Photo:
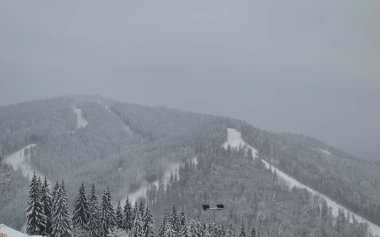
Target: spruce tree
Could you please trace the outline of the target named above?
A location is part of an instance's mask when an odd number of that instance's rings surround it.
[[[88,230],[89,212],[89,205],[86,194],[84,184],[83,182],[79,190],[79,193],[75,200],[73,216],[73,224],[75,228],[84,230]]]
[[[144,216],[145,206],[145,199],[143,199],[141,198],[139,202],[139,206],[138,210],[142,218]]]
[[[42,187],[39,185],[41,185],[37,178],[37,177],[34,173],[30,183],[29,191],[29,195],[28,206],[26,210],[27,224],[27,233],[30,235],[43,235],[46,228],[46,217],[44,213],[44,208],[41,196],[41,191]]]
[[[44,213],[46,217],[46,226],[43,233],[45,235],[50,235],[51,233],[52,215],[51,217],[52,201],[52,197],[50,191],[49,185],[45,176],[43,187],[42,185],[41,194],[41,201],[43,204],[44,209]]]
[[[96,194],[95,185],[93,184],[91,188],[91,191],[88,199],[89,201],[89,217],[88,226],[90,234],[91,237],[99,237],[101,233],[100,217],[101,213],[99,207],[98,198]]]
[[[177,233],[178,233],[180,228],[180,224],[178,214],[175,206],[173,206],[171,218],[171,224],[172,228],[176,234]]]
[[[142,218],[139,211],[137,211],[136,214],[136,218],[135,218],[132,230],[131,237],[142,237],[144,233],[143,229],[143,225]]]
[[[159,227],[158,237],[164,237],[165,235],[166,226],[168,221],[169,221],[168,218],[168,214],[165,212],[164,214],[160,228]]]
[[[240,230],[239,237],[246,237],[246,230],[245,225],[243,220],[241,226]]]
[[[116,212],[116,222],[117,228],[122,229],[124,229],[124,218],[122,209],[120,201],[119,201],[117,205]]]
[[[153,216],[150,210],[150,209],[147,208],[145,212],[145,214],[143,220],[143,237],[155,237],[154,228],[154,223]]]
[[[102,197],[101,208],[101,219],[102,235],[106,236],[107,234],[108,236],[109,232],[113,230],[113,229],[116,225],[116,217],[115,212],[112,205],[111,198],[111,194],[108,187],[107,188]]]
[[[232,224],[230,224],[226,234],[227,237],[235,237],[235,232],[233,227]]]
[[[179,220],[179,235],[185,237],[190,237],[190,230],[187,224],[186,216],[184,210],[182,209],[180,213]]]
[[[66,188],[63,180],[62,183],[56,191],[56,194],[54,200],[52,214],[52,235],[56,237],[71,237],[72,235],[72,223],[68,208],[68,202]]]
[[[164,233],[164,237],[174,237],[176,236],[176,232],[173,227],[173,219],[170,220],[172,221],[166,221],[165,229]]]
[[[133,225],[133,213],[132,206],[130,202],[128,196],[127,198],[124,207],[124,227],[126,231],[130,231],[132,229]]]

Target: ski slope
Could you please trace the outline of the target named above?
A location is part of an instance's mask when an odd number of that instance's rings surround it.
[[[305,185],[283,172],[266,161],[262,159],[262,161],[266,168],[271,170],[272,172],[276,172],[277,176],[287,183],[290,188],[295,187],[299,188],[303,188],[307,190],[314,195],[316,195],[326,200],[327,204],[332,208],[332,214],[336,217],[338,214],[338,210],[341,209],[346,213],[350,213],[354,214],[358,222],[366,222],[368,225],[370,231],[374,234],[380,236],[380,227],[377,225],[358,215],[357,215],[341,205],[315,190]],[[228,134],[227,138],[227,142],[222,145],[225,149],[229,146],[236,148],[243,147],[252,149],[253,159],[257,159],[257,150],[251,146],[246,143],[242,138],[240,132],[235,129],[229,128],[227,130]]]
[[[76,129],[75,131],[81,128],[85,128],[88,124],[88,121],[84,118],[82,114],[82,110],[76,107],[74,107],[72,108],[77,117],[77,124]]]
[[[33,172],[35,172],[37,176],[44,177],[44,176],[30,166],[30,149],[36,146],[36,144],[31,144],[27,146],[10,155],[5,158],[5,163],[11,165],[14,170],[20,169],[24,177],[29,178],[33,175]]]
[[[131,202],[132,203],[136,202],[139,198],[146,197],[146,194],[149,187],[154,185],[158,187],[159,185],[158,180],[155,181],[150,183],[148,182],[144,182],[137,191],[134,192],[127,195],[121,203],[125,203],[125,201],[128,197]],[[170,164],[169,164],[163,176],[163,183],[166,187],[170,179],[171,174],[177,175],[178,178],[179,176],[179,168],[182,163],[178,162],[174,162]],[[197,157],[193,157],[191,161],[197,164]]]

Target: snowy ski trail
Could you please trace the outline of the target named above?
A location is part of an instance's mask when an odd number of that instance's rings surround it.
[[[36,175],[41,177],[42,178],[45,176],[32,168],[30,164],[30,150],[36,146],[36,144],[30,144],[8,156],[4,159],[5,163],[11,165],[14,170],[20,169],[24,177],[29,178],[31,178],[35,171]]]
[[[77,124],[76,128],[74,132],[79,129],[81,128],[85,128],[88,124],[88,121],[84,118],[82,114],[82,110],[76,107],[74,107],[72,108],[77,117]]]
[[[154,185],[158,187],[159,186],[158,181],[158,180],[155,181],[150,183],[148,182],[144,182],[137,191],[134,192],[127,195],[122,201],[123,204],[128,197],[132,204],[138,200],[139,198],[146,197],[146,193],[149,187]],[[180,162],[174,162],[170,164],[169,164],[163,176],[163,183],[166,187],[170,179],[170,177],[172,173],[178,177],[179,175],[179,168],[182,163]],[[193,157],[191,161],[197,164],[197,157]]]
[[[317,195],[322,198],[326,200],[327,204],[332,208],[332,214],[336,217],[340,208],[343,209],[346,214],[350,213],[354,214],[358,222],[366,222],[368,225],[370,231],[374,234],[380,236],[380,227],[377,225],[360,216],[349,210],[343,206],[332,200],[325,195],[320,193],[317,191],[305,185],[293,178],[288,175],[266,161],[262,160],[263,163],[267,169],[271,169],[272,172],[276,172],[277,176],[284,180],[288,184],[290,188],[295,187],[299,188],[303,188],[307,190],[314,195]],[[241,133],[235,129],[229,128],[227,130],[228,133],[227,142],[222,145],[226,149],[229,145],[233,148],[245,147],[252,149],[253,159],[257,159],[257,150],[251,146],[246,143],[241,137]]]

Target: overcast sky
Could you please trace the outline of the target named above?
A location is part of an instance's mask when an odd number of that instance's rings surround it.
[[[229,0],[161,0],[85,1],[28,1],[0,0],[0,106],[28,100],[75,93],[97,94],[123,101],[152,105],[158,105],[211,114],[223,115],[243,119],[259,127],[278,132],[286,131],[307,134],[366,159],[380,159],[380,13],[380,0],[267,0],[257,1]]]

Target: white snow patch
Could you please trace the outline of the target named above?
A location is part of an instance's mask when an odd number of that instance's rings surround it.
[[[139,198],[146,197],[147,192],[148,188],[154,185],[158,187],[159,186],[159,182],[157,179],[156,181],[149,183],[145,181],[140,187],[138,190],[132,193],[128,194],[128,197],[131,202],[132,203],[136,202]],[[176,175],[179,179],[179,168],[182,163],[178,162],[174,162],[169,164],[163,176],[163,184],[166,186],[169,182],[171,174]],[[198,162],[197,157],[194,157],[190,160],[195,164],[199,163]],[[125,196],[125,199],[121,202],[124,203],[126,199],[126,197]]]
[[[324,155],[330,156],[333,154],[331,152],[325,149],[319,148],[318,151]]]
[[[31,144],[27,146],[26,146],[18,151],[10,155],[5,158],[5,163],[11,165],[14,170],[20,169],[24,177],[29,178],[33,175],[33,172],[35,172],[37,176],[44,177],[42,174],[32,168],[30,164],[31,150],[31,148],[35,148],[36,144]]]
[[[79,128],[84,128],[88,125],[88,121],[84,118],[82,114],[82,110],[76,107],[74,107],[72,108],[74,112],[77,116],[77,123],[76,130],[81,129]]]
[[[0,233],[8,235],[6,236],[9,237],[28,237],[28,235],[21,232],[13,229],[3,224],[0,224]],[[36,237],[42,237],[40,236],[33,236]]]
[[[223,145],[224,148],[227,149],[229,145],[232,148],[238,148],[242,147],[243,148],[245,147],[252,150],[252,154],[254,159],[258,157],[258,150],[246,144],[244,140],[242,139],[241,135],[242,134],[235,129],[229,128],[227,130],[228,135],[227,136],[227,140]]]
[[[149,187],[155,185],[158,187],[158,180],[155,181],[150,183],[149,183],[145,181],[140,187],[138,190],[132,193],[128,194],[128,197],[131,202],[132,203],[136,202],[139,198],[146,197],[146,193]],[[173,174],[178,176],[180,164],[182,163],[172,163],[170,164],[169,164],[163,176],[163,181],[164,185],[167,185],[169,181],[171,175],[173,172]],[[121,202],[124,203],[126,199],[126,198]]]
[[[338,210],[341,209],[346,213],[353,213],[358,221],[359,222],[365,222],[368,224],[369,228],[373,234],[380,236],[380,227],[364,218],[348,210],[348,209],[332,200],[325,195],[320,193],[317,191],[305,185],[291,177],[266,161],[262,160],[263,163],[267,169],[271,169],[272,172],[276,172],[277,176],[279,177],[288,184],[290,188],[295,187],[300,188],[304,188],[314,195],[317,195],[322,198],[326,200],[327,204],[332,208],[332,214],[337,217],[338,213]],[[249,148],[256,152],[253,152],[253,159],[256,159],[257,157],[257,150],[246,143],[241,137],[241,133],[235,129],[227,128],[228,135],[227,142],[223,144],[223,148],[227,148],[229,144],[232,148],[236,148],[243,147]]]

